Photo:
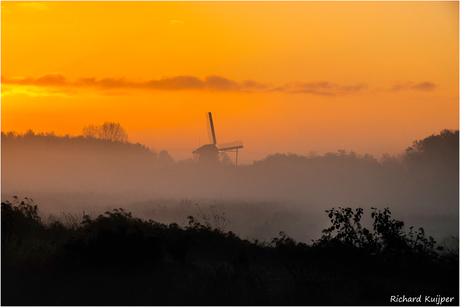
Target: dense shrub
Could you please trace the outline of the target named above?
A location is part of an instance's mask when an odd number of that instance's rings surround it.
[[[388,297],[395,294],[436,293],[457,297],[458,303],[458,253],[434,250],[434,239],[425,236],[424,230],[404,232],[404,222],[392,219],[388,207],[383,212],[373,208],[373,232],[361,226],[362,209],[340,208],[326,211],[333,225],[323,231],[323,237],[309,245],[294,240],[283,232],[269,242],[243,240],[233,233],[224,231],[227,222],[224,216],[202,215],[188,218],[188,225],[182,227],[175,223],[167,225],[152,220],[146,221],[136,218],[121,208],[112,210],[93,218],[85,215],[79,224],[65,224],[55,218],[45,225],[39,218],[37,207],[30,198],[20,202],[15,197],[13,202],[2,202],[2,305],[246,305],[325,305],[388,304]]]
[[[458,284],[458,280],[442,278],[442,274],[448,271],[458,271],[458,251],[450,251],[440,246],[436,248],[434,238],[426,236],[423,227],[415,232],[411,226],[406,234],[403,222],[391,218],[391,213],[388,207],[382,211],[374,208],[371,214],[373,221],[373,232],[365,228],[360,223],[363,212],[361,208],[354,209],[340,207],[336,209],[326,210],[333,226],[323,230],[323,235],[321,239],[314,241],[313,248],[320,248],[323,252],[330,250],[334,253],[340,254],[342,259],[348,258],[348,263],[356,263],[359,258],[359,265],[356,270],[367,270],[379,276],[398,276],[406,280],[431,282],[435,280],[449,287]]]
[[[404,226],[404,222],[392,219],[389,208],[385,208],[383,212],[374,207],[371,216],[374,220],[373,225],[373,232],[363,227],[360,223],[363,212],[362,208],[356,208],[354,213],[352,208],[341,208],[333,209],[325,211],[327,212],[332,224],[331,228],[324,229],[322,238],[314,242],[314,245],[324,246],[334,241],[339,241],[344,244],[352,245],[364,250],[371,255],[378,255],[392,260],[400,257],[403,255],[416,254],[431,259],[435,259],[438,254],[435,252],[435,240],[431,237],[426,238],[424,228],[419,228],[419,231],[413,231],[413,227],[410,227],[410,231],[406,234]]]

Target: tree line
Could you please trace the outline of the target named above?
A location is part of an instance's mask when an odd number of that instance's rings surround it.
[[[83,127],[81,136],[71,136],[67,134],[63,136],[57,135],[53,132],[37,133],[30,129],[22,134],[13,131],[7,132],[1,132],[2,143],[6,146],[22,143],[25,146],[32,144],[39,145],[41,143],[50,146],[56,145],[67,146],[71,144],[76,147],[83,146],[92,146],[97,147],[103,144],[108,148],[113,150],[136,153],[149,156],[151,158],[158,161],[162,166],[174,162],[173,158],[169,154],[166,150],[162,150],[158,153],[153,149],[151,149],[139,143],[132,143],[128,141],[128,135],[125,129],[118,123],[105,121],[102,125],[97,125],[91,124]]]
[[[47,189],[55,191],[71,189],[77,191],[97,190],[104,191],[141,191],[147,195],[167,197],[231,197],[266,199],[293,199],[321,204],[362,205],[370,202],[380,206],[395,203],[423,210],[458,210],[458,179],[459,131],[445,130],[414,142],[399,156],[384,155],[381,159],[342,150],[322,155],[273,154],[250,165],[232,165],[221,162],[215,165],[201,165],[192,159],[174,161],[166,151],[157,152],[141,144],[99,138],[98,134],[93,136],[58,136],[53,133],[35,133],[31,129],[24,134],[2,133],[2,187],[4,191],[15,190]]]
[[[307,164],[313,161],[316,163],[323,161],[328,163],[341,162],[353,163],[358,161],[362,164],[396,164],[400,163],[411,164],[424,163],[436,161],[439,165],[444,165],[449,168],[458,164],[459,150],[459,130],[451,130],[445,129],[438,134],[434,134],[421,140],[415,140],[412,145],[407,148],[403,154],[396,156],[392,156],[385,153],[379,161],[370,154],[360,155],[352,151],[339,150],[336,152],[329,152],[320,157],[314,153],[307,156],[292,154],[282,154],[278,153],[270,155],[263,159],[258,161],[254,161],[253,165],[257,166],[276,165],[286,165]],[[1,131],[2,141],[6,141],[14,139],[19,140],[30,140],[34,138],[38,141],[45,139],[48,140],[54,139],[54,141],[91,139],[112,142],[124,143],[134,145],[128,141],[128,135],[125,129],[118,123],[105,121],[102,125],[97,125],[91,124],[83,127],[81,136],[71,136],[67,134],[63,136],[56,135],[54,132],[46,133],[34,133],[30,128],[25,134],[19,134],[12,131],[8,132]],[[170,162],[174,161],[167,151],[163,150],[158,154],[153,150],[150,151],[163,160]],[[142,147],[149,151],[150,149],[139,143],[136,143],[133,147]],[[221,164],[230,164],[233,162],[225,161]]]

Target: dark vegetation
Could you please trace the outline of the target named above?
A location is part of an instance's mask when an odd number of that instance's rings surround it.
[[[128,136],[125,130],[121,127],[120,123],[109,122],[105,122],[104,124],[98,126],[94,125],[89,125],[84,127],[82,131],[82,135],[86,138],[93,138],[105,140],[110,140],[116,142],[128,142]]]
[[[70,219],[65,223],[53,218],[47,223],[42,222],[32,199],[19,200],[15,197],[12,202],[2,202],[2,305],[363,305],[389,305],[390,295],[410,296],[427,295],[456,297],[452,305],[458,305],[458,252],[435,246],[432,237],[426,237],[423,229],[405,231],[403,222],[393,219],[388,208],[372,211],[373,229],[369,230],[360,225],[363,209],[339,208],[326,211],[332,226],[323,231],[323,236],[309,245],[294,240],[284,233],[268,242],[243,240],[233,233],[225,231],[226,221],[224,216],[200,215],[196,217],[189,216],[187,225],[182,227],[175,223],[168,225],[151,220],[147,221],[136,218],[121,208],[112,210],[93,218],[85,215],[81,221]]]

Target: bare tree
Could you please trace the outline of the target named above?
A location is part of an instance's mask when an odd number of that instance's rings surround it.
[[[98,126],[91,124],[92,125],[84,126],[84,127],[82,131],[82,135],[85,137],[90,138],[98,138]]]
[[[119,123],[110,122],[106,122],[102,125],[98,126],[92,125],[84,126],[82,133],[84,137],[89,137],[106,140],[117,141],[122,142],[126,142],[128,138],[126,131],[121,126]]]

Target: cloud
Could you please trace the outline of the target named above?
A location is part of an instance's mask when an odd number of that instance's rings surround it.
[[[223,91],[237,91],[241,89],[240,85],[236,82],[220,76],[209,76],[205,78],[205,83],[207,88],[214,90]]]
[[[255,90],[264,91],[269,90],[273,88],[273,85],[270,83],[261,83],[251,80],[246,80],[242,82],[241,85],[244,90]]]
[[[37,77],[19,77],[9,78],[1,77],[1,81],[3,85],[21,86],[28,87],[28,91],[32,91],[33,87],[40,88],[42,94],[47,87],[50,91],[72,93],[86,93],[91,92],[96,94],[109,95],[127,95],[135,90],[179,91],[186,90],[224,92],[256,92],[260,93],[279,92],[290,94],[306,94],[324,96],[328,96],[347,95],[367,91],[369,87],[367,83],[360,83],[348,85],[342,85],[328,81],[312,82],[295,82],[287,83],[281,86],[275,86],[270,83],[264,83],[253,80],[247,80],[240,82],[221,76],[214,75],[208,76],[203,79],[193,76],[186,76],[164,77],[160,79],[153,79],[145,81],[135,81],[124,77],[118,78],[104,78],[100,79],[89,77],[80,78],[75,80],[70,80],[64,75],[60,73],[50,73]],[[424,82],[418,83],[409,82],[405,83],[398,83],[388,90],[395,92],[405,90],[432,91],[438,86],[431,82]]]
[[[76,96],[82,94],[72,88],[60,87],[56,88],[31,86],[26,85],[22,86],[13,86],[8,84],[6,85],[2,85],[1,90],[1,96],[18,95],[25,95],[31,97],[47,97],[52,96],[67,97]]]
[[[2,76],[1,79],[1,83],[4,84],[28,85],[37,86],[62,86],[66,85],[66,79],[64,75],[57,73],[50,73],[44,75],[37,78],[31,77],[15,77],[11,79],[7,79]]]
[[[403,84],[399,83],[390,88],[390,91],[395,91],[393,92],[404,90],[410,90],[429,91],[433,91],[437,86],[437,85],[431,82],[424,81],[426,82],[424,82],[419,83],[415,84],[412,82],[407,82]]]
[[[132,81],[125,78],[105,78],[101,79],[91,78],[80,78],[73,82],[68,81],[64,75],[57,73],[50,73],[36,78],[32,77],[17,77],[9,79],[2,76],[2,84],[45,87],[64,87],[87,88],[93,88],[99,90],[137,89],[177,91],[180,90],[200,90],[223,91],[263,91],[271,88],[271,84],[260,83],[256,81],[248,80],[240,83],[220,76],[209,76],[202,80],[197,77],[189,76],[164,77],[158,80],[151,80],[143,82]]]
[[[335,95],[361,91],[367,89],[368,85],[364,83],[360,83],[355,85],[347,85],[345,86],[334,83],[325,81],[321,82],[298,83],[300,82],[293,83],[289,83],[282,87],[275,88],[274,91],[282,91],[292,93],[307,93],[316,95],[331,96],[335,96]]]
[[[131,83],[124,78],[105,78],[98,80],[95,78],[78,78],[77,81],[72,84],[73,86],[80,87],[89,87],[101,89],[113,89],[128,88],[132,86]]]
[[[197,89],[201,89],[205,88],[205,82],[196,77],[190,76],[179,76],[170,78],[166,77],[159,80],[151,80],[145,83],[139,83],[139,86],[144,88],[160,90],[180,90]]]
[[[64,75],[57,73],[49,73],[51,74],[46,74],[40,77],[35,80],[35,85],[52,86],[62,86],[66,85],[66,78]]]
[[[368,84],[364,83],[359,83],[359,84],[348,86],[343,87],[343,90],[346,91],[359,91],[368,89]]]
[[[177,20],[170,20],[169,24],[170,23],[172,25],[183,25],[184,23],[184,22]]]
[[[26,3],[21,3],[19,4],[20,6],[32,9],[39,10],[46,10],[48,8],[47,5],[41,2],[24,2]]]
[[[151,80],[144,82],[135,82],[128,80],[125,78],[106,78],[98,80],[94,78],[81,78],[77,80],[76,85],[86,87],[93,87],[101,89],[129,88],[136,89],[166,90],[173,91],[178,90],[201,89],[206,88],[206,83],[198,78],[191,76],[178,76],[176,77],[164,77],[158,80]]]
[[[426,91],[430,91],[434,90],[437,85],[431,82],[423,82],[418,84],[417,84],[411,87],[413,88],[410,89]]]

